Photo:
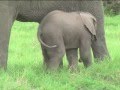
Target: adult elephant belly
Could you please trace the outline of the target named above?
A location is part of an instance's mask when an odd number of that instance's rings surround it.
[[[18,22],[19,21],[26,22],[40,22],[44,16],[43,12],[42,14],[40,10],[28,10],[24,12],[20,12],[17,17]]]
[[[18,13],[17,19],[18,21],[29,22],[41,22],[41,21],[45,15],[46,15],[50,12],[54,10],[61,10],[69,12],[70,11],[76,11],[80,10],[80,2],[78,1],[64,1],[66,2],[62,1],[38,1],[40,2],[36,1],[33,1],[28,3],[28,2],[21,1],[21,5],[20,3]],[[28,4],[25,4],[26,3]],[[76,6],[73,6],[74,5]]]

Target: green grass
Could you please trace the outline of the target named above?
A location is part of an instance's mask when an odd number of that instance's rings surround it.
[[[108,49],[110,53],[112,60],[105,60],[105,61],[98,64],[94,63],[90,68],[86,69],[84,68],[83,64],[79,64],[80,72],[72,73],[71,74],[67,68],[67,62],[65,58],[64,59],[65,65],[64,63],[64,68],[60,72],[48,73],[45,72],[42,67],[42,59],[43,59],[40,46],[36,36],[38,24],[34,23],[24,23],[18,22],[16,21],[12,29],[11,37],[10,42],[9,49],[9,53],[8,68],[6,72],[0,70],[0,90],[120,90],[120,39],[120,16],[117,16],[113,17],[105,17],[105,26],[106,38]]]

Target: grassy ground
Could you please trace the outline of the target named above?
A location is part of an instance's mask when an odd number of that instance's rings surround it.
[[[70,73],[67,69],[67,63],[65,58],[64,57],[64,62],[65,62],[63,70],[59,72],[51,73],[45,73],[42,67],[42,56],[41,49],[37,40],[36,34],[37,32],[37,28],[38,24],[34,23],[25,23],[15,22],[14,27],[13,25],[12,31],[9,49],[9,53],[8,68],[7,72],[0,70],[0,90],[120,90],[120,39],[120,16],[116,16],[114,17],[106,17],[105,20],[105,27],[106,37],[108,49],[113,60],[109,61],[105,60],[105,61],[98,64],[94,63],[90,68],[86,69],[84,69],[83,64],[79,64],[80,69],[80,73],[78,72],[74,73]]]

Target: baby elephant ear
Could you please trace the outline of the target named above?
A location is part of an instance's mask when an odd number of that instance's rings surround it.
[[[88,13],[81,12],[80,14],[81,18],[82,21],[85,26],[93,36],[96,36],[96,29],[97,23],[96,19],[92,14]]]

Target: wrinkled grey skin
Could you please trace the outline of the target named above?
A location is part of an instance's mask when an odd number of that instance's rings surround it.
[[[40,23],[44,16],[51,11],[56,10],[73,11],[86,11],[92,13],[96,18],[98,22],[97,35],[98,40],[97,41],[92,43],[92,47],[95,59],[96,58],[104,58],[104,57],[109,55],[107,50],[105,41],[104,32],[104,23],[103,14],[102,5],[101,1],[95,1],[97,0],[90,1],[92,0],[88,1],[82,0],[84,1],[77,0],[79,1],[71,0],[66,1],[64,0],[55,0],[51,1],[43,0],[39,1],[31,0],[23,1],[25,0],[19,1],[21,0],[14,1],[16,0],[12,1],[11,0],[9,1],[0,1],[0,67],[4,68],[5,70],[7,67],[8,51],[9,41],[11,29],[12,26],[14,21],[16,20],[24,22],[36,22]]]
[[[89,13],[79,12],[71,12],[69,13],[58,10],[57,10],[50,12],[42,21],[38,31],[38,40],[41,42],[42,50],[44,58],[44,63],[47,67],[47,69],[49,69],[56,70],[59,66],[66,51],[67,58],[69,63],[69,68],[73,70],[77,69],[78,63],[78,55],[77,51],[78,47],[80,51],[80,56],[83,62],[85,67],[87,67],[91,65],[91,49],[92,39],[96,40],[96,28],[97,22],[94,16]]]

